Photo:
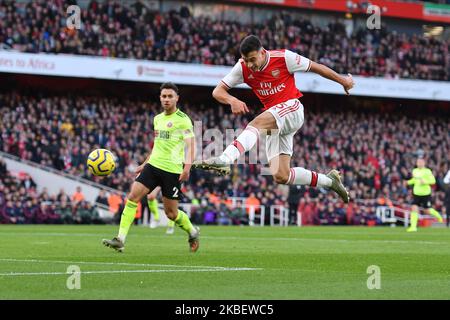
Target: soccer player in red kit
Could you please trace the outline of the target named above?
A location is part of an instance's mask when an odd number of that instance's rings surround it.
[[[240,44],[241,59],[235,65],[229,74],[225,76],[213,91],[214,98],[221,103],[231,105],[231,109],[234,114],[244,114],[249,112],[247,104],[228,93],[229,89],[243,83],[249,85],[253,91],[264,105],[264,111],[251,121],[242,133],[225,150],[221,156],[194,162],[193,167],[216,171],[223,175],[230,173],[230,165],[244,153],[252,148],[258,141],[260,130],[266,130],[269,134],[266,139],[266,150],[271,172],[276,182],[280,184],[306,185],[329,188],[337,193],[345,203],[349,203],[349,194],[343,185],[338,170],[332,170],[327,174],[318,173],[300,167],[290,168],[290,162],[293,151],[293,138],[295,134],[302,126],[304,121],[303,106],[299,100],[302,94],[295,86],[294,72],[314,72],[343,86],[344,90],[348,95],[354,83],[351,75],[342,76],[324,65],[312,61],[307,58],[288,50],[267,50],[263,48],[259,39],[253,35],[248,35]],[[276,134],[271,133],[276,130]]]

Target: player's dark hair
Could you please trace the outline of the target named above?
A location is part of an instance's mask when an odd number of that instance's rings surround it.
[[[179,92],[178,88],[174,83],[170,82],[166,82],[164,83],[160,86],[160,92],[164,89],[171,89],[175,91],[178,96]]]
[[[245,56],[249,54],[251,52],[260,50],[262,47],[261,40],[260,42],[259,38],[254,35],[249,35],[242,40],[240,46],[240,53]]]

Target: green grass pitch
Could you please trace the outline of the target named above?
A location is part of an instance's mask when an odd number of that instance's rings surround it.
[[[201,230],[200,250],[196,254],[189,253],[186,234],[178,229],[174,235],[166,235],[164,228],[151,229],[133,225],[124,253],[118,253],[101,245],[102,238],[110,238],[116,234],[118,226],[43,226],[37,225],[15,226],[0,225],[0,299],[194,299],[249,299],[253,300],[280,299],[450,299],[450,230],[443,228],[423,228],[414,234],[406,233],[404,228],[379,227],[375,228],[361,227],[233,227],[203,226]],[[80,289],[67,289],[68,277],[67,270],[70,265],[76,265],[81,269]],[[368,267],[374,265],[380,268],[380,289],[368,290]]]

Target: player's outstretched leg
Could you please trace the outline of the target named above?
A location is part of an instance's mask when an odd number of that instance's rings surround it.
[[[225,150],[219,157],[215,157],[204,160],[194,161],[192,167],[207,170],[212,170],[216,172],[220,175],[226,175],[230,173],[230,166],[236,160],[243,154],[253,148],[258,140],[259,136],[259,130],[255,127],[249,124],[240,135]]]
[[[215,171],[217,173],[221,176],[224,176],[229,174],[231,170],[230,168],[230,164],[224,161],[219,157],[213,157],[208,159],[202,160],[197,160],[193,162],[192,167],[193,168]]]

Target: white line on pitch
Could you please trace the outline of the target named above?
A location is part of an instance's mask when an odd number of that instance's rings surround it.
[[[255,241],[265,240],[276,241],[305,241],[328,242],[360,242],[383,243],[406,243],[408,244],[413,243],[429,245],[435,245],[439,244],[448,245],[450,242],[438,241],[426,241],[409,239],[405,240],[361,239],[333,239],[317,238],[283,237],[247,237],[225,236],[203,236],[202,239],[246,240]],[[80,236],[87,237],[85,236],[98,237],[98,234],[80,233],[49,233],[37,232],[33,233],[17,232],[5,232],[9,235],[16,236],[26,235],[41,236]],[[131,235],[130,238],[136,237],[151,238],[162,238],[157,235],[147,235]],[[427,237],[432,237],[432,234],[427,234]],[[381,234],[371,233],[376,236]],[[367,233],[366,236],[371,234]]]
[[[27,259],[20,259],[6,258],[4,259],[0,259],[0,261],[9,262],[20,262],[43,263],[49,263],[72,264],[80,264],[103,265],[121,266],[152,267],[161,267],[184,268],[198,268],[219,270],[224,270],[228,271],[230,269],[237,270],[235,269],[254,270],[263,270],[260,268],[250,268],[244,267],[242,268],[238,267],[234,268],[234,267],[228,268],[230,267],[212,266],[200,266],[178,265],[155,264],[135,263],[108,262],[84,261],[71,261],[49,260]]]
[[[80,271],[79,274],[102,274],[125,273],[158,273],[181,272],[214,272],[237,271],[256,271],[262,269],[252,268],[225,268],[221,269],[189,269],[167,270],[117,270],[95,271]],[[52,275],[69,275],[72,273],[62,272],[28,272],[22,273],[13,272],[9,273],[0,273],[0,276],[29,276]]]

